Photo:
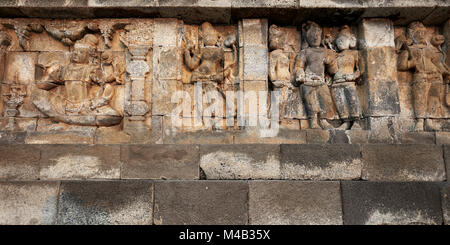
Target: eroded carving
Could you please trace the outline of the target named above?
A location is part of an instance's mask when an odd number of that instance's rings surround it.
[[[32,96],[33,104],[45,115],[65,123],[89,126],[110,126],[120,123],[122,115],[110,106],[115,90],[112,84],[119,84],[122,82],[120,76],[117,78],[113,75],[123,73],[122,63],[112,61],[112,55],[106,51],[102,55],[102,64],[100,61],[99,52],[97,51],[98,37],[92,34],[87,34],[81,39],[76,41],[67,64],[54,63],[46,64],[37,64],[41,71],[36,74],[42,75],[36,79],[40,82],[40,90],[34,90]],[[47,60],[57,60],[54,56]]]
[[[331,80],[329,77],[334,75],[338,70],[336,59],[336,54],[334,51],[321,46],[322,42],[322,28],[314,22],[309,21],[302,25],[303,35],[306,47],[299,53],[296,59],[295,81],[301,84],[302,94],[310,123],[310,128],[318,128],[329,129],[334,127],[326,119],[332,120],[334,116],[333,103],[330,91],[328,86]]]
[[[432,118],[438,118],[443,104],[442,100],[444,77],[448,77],[449,73],[449,69],[445,64],[443,60],[443,54],[438,48],[443,42],[442,36],[430,36],[425,27],[421,22],[412,22],[407,29],[407,36],[401,36],[396,39],[396,46],[399,51],[398,60],[398,70],[403,71],[409,71],[413,72],[413,77],[411,85],[414,114],[416,121],[414,129],[416,131],[432,130],[433,132],[440,129],[433,123]]]
[[[358,50],[353,50],[356,46],[357,41],[355,35],[352,34],[350,29],[347,25],[341,28],[341,29],[335,41],[336,46],[339,51],[336,61],[338,70],[334,75],[331,88],[333,97],[340,119],[344,122],[341,127],[341,129],[361,129],[360,122],[360,105],[356,87],[361,81],[361,71],[360,66],[361,58]]]

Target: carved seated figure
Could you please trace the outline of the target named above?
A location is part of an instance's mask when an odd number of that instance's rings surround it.
[[[108,86],[102,86],[99,90],[98,96],[103,98],[103,100],[98,98],[90,103],[89,90],[92,85],[98,83],[102,84],[106,83],[105,76],[97,60],[97,52],[96,47],[98,43],[98,39],[95,35],[87,34],[80,40],[76,42],[70,56],[70,63],[67,65],[54,64],[44,71],[44,79],[48,80],[56,86],[64,86],[64,90],[50,86],[41,87],[46,90],[34,90],[32,96],[33,103],[42,113],[59,121],[72,124],[91,126],[108,126],[120,123],[122,117],[118,112],[109,107],[109,103],[113,95],[113,88]],[[45,91],[52,89],[51,91]]]
[[[184,52],[184,61],[186,65],[192,72],[191,82],[208,82],[223,83],[223,64],[224,56],[223,49],[217,46],[219,37],[217,32],[213,26],[210,23],[206,22],[201,25],[199,47],[197,48],[189,41]]]
[[[442,102],[441,98],[443,83],[443,76],[449,76],[449,69],[443,63],[435,47],[429,44],[429,40],[425,26],[420,22],[414,22],[409,25],[407,30],[408,38],[413,41],[411,45],[401,45],[407,47],[398,55],[398,70],[405,71],[413,71],[412,92],[414,113],[416,118],[415,131],[432,130],[430,131],[440,130],[432,123],[431,119],[441,107]]]
[[[339,116],[344,122],[341,127],[343,129],[361,129],[359,122],[360,120],[360,106],[355,84],[360,81],[361,74],[359,64],[359,51],[349,49],[356,47],[356,37],[351,32],[349,26],[344,26],[340,31],[335,41],[337,47],[340,52],[337,54],[337,61],[338,71],[334,76],[332,86],[332,92],[333,96]]]
[[[300,51],[296,59],[295,80],[301,85],[302,93],[310,123],[310,128],[321,128],[325,129],[334,128],[327,121],[326,119],[333,119],[333,103],[328,85],[325,79],[326,71],[330,75],[334,75],[337,71],[336,55],[334,51],[321,47],[320,47],[322,39],[322,29],[318,24],[308,21],[307,23],[303,24],[302,29],[305,36],[308,47]]]

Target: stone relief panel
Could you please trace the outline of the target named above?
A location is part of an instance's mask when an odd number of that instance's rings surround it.
[[[395,44],[397,55],[398,82],[400,90],[399,94],[401,105],[401,116],[405,117],[414,123],[410,126],[409,130],[413,131],[437,131],[449,129],[448,121],[449,115],[448,93],[449,75],[450,70],[446,62],[446,55],[443,49],[445,38],[441,33],[440,27],[426,27],[420,22],[413,22],[405,27],[396,27],[395,32]]]
[[[257,115],[258,124],[263,119],[273,124],[271,111],[278,106],[280,111],[275,120],[281,129],[294,130],[314,129],[325,130],[372,130],[385,123],[388,134],[390,125],[397,123],[401,131],[446,131],[450,130],[449,115],[450,98],[448,56],[448,23],[442,26],[425,26],[418,21],[406,26],[394,26],[387,20],[367,20],[351,25],[329,26],[307,21],[300,26],[281,26],[257,19],[245,19],[234,25],[217,25],[206,22],[199,25],[192,25],[177,19],[105,19],[83,20],[1,19],[0,24],[0,75],[1,81],[0,130],[49,132],[79,130],[101,131],[105,137],[111,132],[123,132],[128,136],[148,138],[142,142],[162,141],[147,136],[157,129],[167,138],[183,132],[237,131],[254,130],[248,125],[252,115]],[[398,96],[400,111],[391,105]],[[245,97],[253,91],[258,97],[253,100]],[[279,95],[277,104],[272,101],[273,93]],[[182,93],[181,99],[175,96],[178,91]],[[247,103],[253,103],[258,107],[252,108]],[[248,122],[239,124],[242,117]]]

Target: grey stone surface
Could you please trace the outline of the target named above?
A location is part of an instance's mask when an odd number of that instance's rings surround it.
[[[250,224],[263,225],[267,225],[271,224],[276,225],[310,225],[314,224],[329,225],[337,225],[342,224],[342,214],[340,190],[339,182],[311,182],[289,181],[253,181],[249,183],[249,206]]]
[[[203,171],[207,179],[280,179],[280,157],[279,153],[280,149],[279,145],[270,145],[200,145],[200,167]]]
[[[103,225],[107,224],[122,225],[147,225],[152,224],[153,218],[153,183],[149,181],[79,181],[77,182],[62,182],[61,187],[58,204],[58,213],[57,224],[84,225]]]
[[[450,145],[450,132],[436,132],[436,144],[441,145]]]
[[[0,144],[21,144],[25,142],[25,140],[27,133],[25,132],[16,132],[4,131],[0,131]]]
[[[182,225],[184,224],[197,225],[201,224],[206,225],[214,224],[219,225],[243,225],[248,223],[248,186],[247,182],[241,181],[166,181],[164,182],[155,182],[155,191],[154,224]]]
[[[283,179],[300,179],[323,180],[334,180],[345,179],[343,180],[358,179],[361,177],[362,159],[359,145],[345,144],[337,144],[333,145],[281,145],[281,175]]]
[[[5,225],[32,225],[43,224],[48,225],[56,223],[57,207],[57,198],[59,186],[59,182],[32,181],[27,182],[0,182],[0,224]]]
[[[40,145],[41,152],[40,167],[40,179],[116,179],[120,178],[120,146],[104,145]]]
[[[448,184],[447,184],[441,188],[441,194],[442,194],[441,198],[442,204],[442,208],[444,223],[446,225],[450,225],[450,185]]]
[[[441,146],[431,145],[386,145],[363,145],[362,150],[363,162],[362,179],[373,181],[443,181],[446,179],[442,148]]]
[[[40,150],[36,146],[28,145],[0,145],[0,179],[11,180],[37,180],[39,177],[39,168]]]
[[[306,130],[306,142],[309,144],[324,144],[329,142],[330,140],[330,132],[327,130],[309,129]]]
[[[444,157],[445,167],[447,175],[447,181],[449,181],[450,179],[450,146],[445,145],[444,147],[443,145],[444,153]]]
[[[121,177],[127,179],[137,179],[141,178],[146,179],[199,179],[199,147],[194,145],[130,145],[128,146],[122,146],[121,154],[122,166]]]
[[[435,183],[421,182],[399,182],[395,183],[389,182],[349,182],[341,182],[343,202],[344,224],[355,225],[376,225],[387,224],[391,225],[412,224],[421,224],[438,225],[442,224],[442,215],[439,186]]]

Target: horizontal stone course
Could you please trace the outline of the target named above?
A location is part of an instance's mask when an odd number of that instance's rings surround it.
[[[0,145],[0,179],[15,180],[35,180],[39,179],[39,168],[40,150],[37,146],[23,145]]]
[[[81,181],[0,181],[0,224],[146,224],[231,224],[235,225],[250,224],[386,224],[394,225],[403,224],[449,224],[449,185],[435,182],[417,182],[317,181],[267,180],[233,181],[226,180],[216,181],[205,180],[185,181],[116,180],[106,181]]]
[[[127,0],[123,1],[113,0],[94,0],[48,1],[28,0],[24,1],[12,0],[0,1],[0,12],[6,17],[54,17],[65,18],[70,17],[74,18],[113,17],[181,17],[185,20],[195,22],[209,21],[219,23],[228,23],[240,18],[271,18],[281,23],[290,24],[298,24],[309,18],[314,18],[326,20],[337,20],[345,15],[347,21],[355,21],[362,18],[381,17],[391,17],[395,24],[407,24],[413,20],[422,20],[428,24],[439,24],[446,20],[450,6],[449,1],[434,0],[416,1],[412,0],[404,1],[391,1],[387,2],[382,0],[352,1],[343,0],[339,1],[281,0],[254,0],[250,1],[228,0],[217,1],[209,0],[185,0],[181,1],[169,0]]]

